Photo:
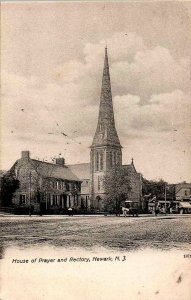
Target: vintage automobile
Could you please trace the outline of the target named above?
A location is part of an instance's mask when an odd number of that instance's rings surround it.
[[[122,207],[122,211],[124,216],[131,215],[134,217],[134,216],[138,216],[139,210],[139,202],[127,200],[125,201],[125,205],[126,206]]]

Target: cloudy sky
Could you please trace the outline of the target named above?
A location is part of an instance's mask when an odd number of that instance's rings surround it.
[[[49,161],[60,154],[65,157],[67,163],[89,162],[89,150],[96,127],[97,121],[105,45],[107,44],[108,50],[116,125],[123,149],[123,164],[129,163],[133,156],[137,170],[149,179],[163,178],[170,182],[191,181],[191,60],[190,56],[191,42],[191,2],[115,3],[47,3],[2,3],[2,30],[1,78],[2,90],[1,139],[2,143],[1,160],[1,169],[8,169],[20,155],[21,150],[30,150],[33,158],[45,159]]]

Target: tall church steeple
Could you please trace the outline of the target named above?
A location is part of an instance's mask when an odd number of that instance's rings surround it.
[[[105,49],[105,55],[103,72],[101,92],[99,112],[98,121],[96,130],[91,147],[90,160],[90,179],[90,192],[91,196],[92,204],[94,208],[101,208],[103,205],[105,194],[103,182],[104,176],[116,165],[122,165],[122,155],[121,146],[115,126],[114,113],[113,108],[111,87],[109,69],[109,64],[108,60],[107,47]]]
[[[106,146],[111,145],[121,147],[120,143],[115,126],[114,114],[113,109],[112,96],[110,78],[109,67],[107,50],[107,46],[105,49],[105,56],[103,74],[102,81],[101,94],[100,101],[99,114],[97,127],[93,141],[92,146],[92,147],[101,146]]]

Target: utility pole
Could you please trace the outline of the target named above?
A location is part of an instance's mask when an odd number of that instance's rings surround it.
[[[140,173],[140,198],[141,206],[140,204],[141,208],[142,212],[144,210],[143,203],[143,199],[142,186],[142,176]]]
[[[172,184],[172,194],[171,207],[170,212],[172,215],[172,211],[174,204],[173,206],[174,198],[174,186]]]
[[[31,216],[31,172],[30,170],[29,177],[29,216]]]
[[[167,197],[166,192],[166,182],[165,185],[165,216],[166,214],[166,195]]]
[[[47,197],[48,199],[48,194],[46,193],[45,195],[46,199],[45,197],[46,201],[46,212],[48,209],[48,201]]]

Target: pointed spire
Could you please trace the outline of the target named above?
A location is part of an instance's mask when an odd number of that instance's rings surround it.
[[[97,127],[95,135],[93,141],[92,146],[99,146],[108,145],[121,147],[119,139],[116,131],[115,124],[113,108],[112,97],[110,78],[109,67],[107,48],[107,45],[105,48],[105,55],[103,72],[102,83],[100,102],[99,114]]]

